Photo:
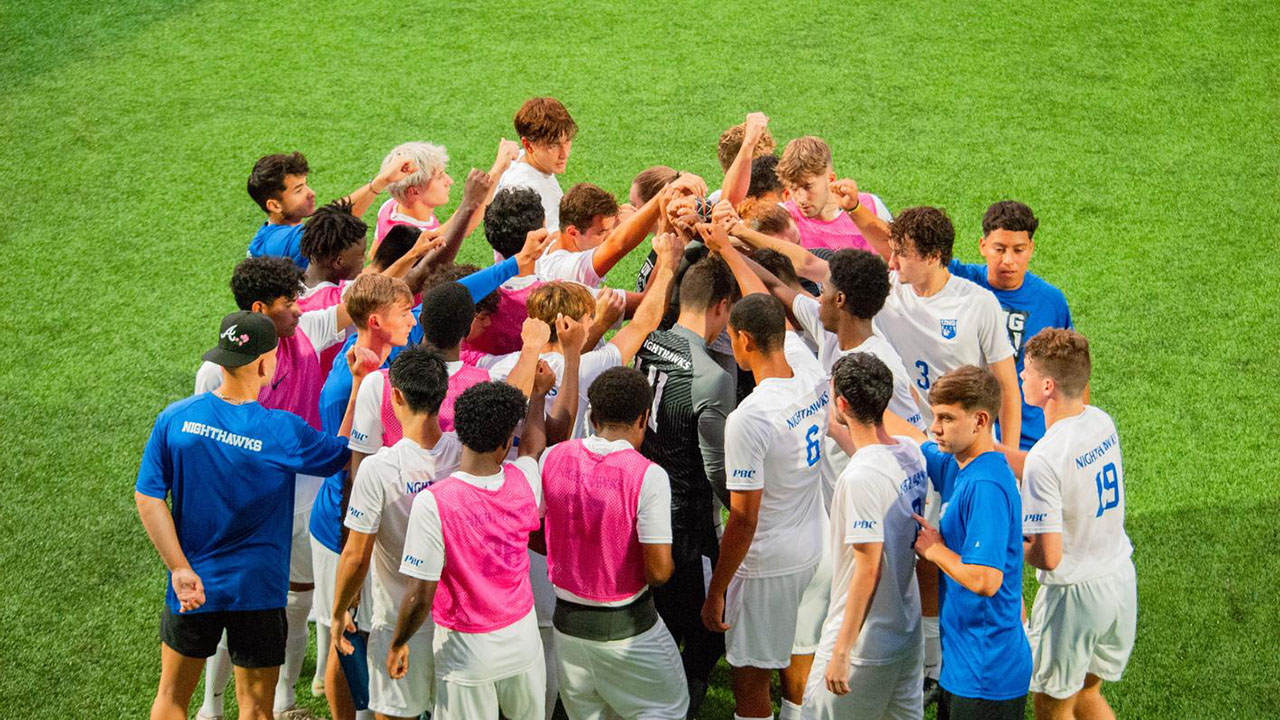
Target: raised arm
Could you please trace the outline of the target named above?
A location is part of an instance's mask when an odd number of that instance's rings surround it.
[[[845,210],[875,251],[888,261],[891,253],[888,242],[890,234],[889,224],[877,215],[874,208],[862,204],[859,199],[857,183],[850,179],[840,179],[831,184],[831,189],[841,207]]]
[[[557,336],[564,360],[564,367],[559,389],[554,402],[547,415],[546,426],[547,444],[552,445],[568,439],[573,433],[579,402],[580,361],[587,333],[584,324],[560,315],[556,321]]]
[[[541,352],[550,339],[550,327],[543,321],[536,318],[526,318],[521,329],[522,348],[516,363],[508,374],[506,382],[520,390],[527,397],[531,397]]]
[[[736,157],[726,173],[722,189],[721,199],[728,202],[735,207],[745,199],[749,190],[753,156],[756,147],[763,135],[769,119],[763,112],[753,112],[746,115],[743,141]]]
[[[459,251],[463,240],[479,223],[496,183],[488,174],[473,168],[469,173],[464,185],[464,193],[457,210],[440,230],[445,242],[425,257],[423,261],[435,266],[453,263]],[[467,219],[465,222],[454,222],[460,216]]]
[[[478,227],[483,218],[484,212],[495,194],[498,182],[502,175],[519,154],[521,148],[517,142],[501,138],[494,162],[488,173],[481,173],[473,168],[471,174],[480,173],[485,179],[483,193],[476,198],[478,202],[473,206],[465,206],[461,204],[444,226],[458,225],[462,237],[466,237]],[[471,175],[468,175],[467,189],[471,187]]]
[[[766,249],[776,251],[789,259],[799,276],[820,283],[825,282],[829,273],[828,263],[802,247],[778,238],[764,234],[747,226],[734,209],[723,200],[714,208],[713,221],[719,223],[725,223],[729,234],[756,249]]]
[[[695,194],[706,193],[706,183],[696,175],[684,173],[615,227],[592,255],[593,268],[598,277],[603,277],[623,258],[644,241],[648,230],[661,216],[663,207],[671,198],[683,194]]]
[[[747,264],[746,260],[730,242],[724,225],[719,223],[702,224],[697,225],[697,231],[711,251],[720,254],[734,275],[743,296],[759,293],[770,294],[770,289]],[[795,291],[791,291],[791,297],[779,297],[784,303],[789,305]]]
[[[644,298],[631,321],[614,335],[610,342],[617,347],[621,356],[621,364],[629,365],[649,334],[658,328],[668,304],[675,271],[683,254],[683,245],[671,233],[660,235],[654,239],[654,247],[658,256],[657,264],[654,269]]]
[[[521,458],[527,456],[537,459],[547,447],[545,423],[545,396],[554,384],[554,374],[545,362],[540,361],[521,434],[518,454]]]
[[[351,213],[357,217],[362,217],[378,196],[390,183],[395,182],[417,171],[417,166],[414,161],[401,155],[395,155],[386,162],[375,177],[348,195],[343,199],[350,202],[352,206]]]

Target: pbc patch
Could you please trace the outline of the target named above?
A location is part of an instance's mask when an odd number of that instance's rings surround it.
[[[940,331],[943,338],[948,340],[956,338],[958,319],[940,319]]]

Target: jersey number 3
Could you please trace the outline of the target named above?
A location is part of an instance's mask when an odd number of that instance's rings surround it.
[[[1118,472],[1114,463],[1107,463],[1102,471],[1096,474],[1095,480],[1098,497],[1098,509],[1095,517],[1101,517],[1105,511],[1117,507],[1120,500],[1120,489]]]
[[[915,362],[915,366],[919,369],[920,377],[916,379],[917,386],[922,390],[929,390],[931,383],[929,375],[929,366],[926,362],[919,360]]]

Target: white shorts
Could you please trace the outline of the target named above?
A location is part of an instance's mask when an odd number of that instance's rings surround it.
[[[689,702],[686,679],[679,651],[665,624],[659,619],[652,628],[634,637],[615,641],[591,641],[555,632],[557,654],[556,665],[561,700],[568,715],[573,718],[607,718],[611,717],[684,720]]]
[[[340,555],[332,551],[308,535],[309,539],[315,589],[313,596],[313,613],[316,623],[327,628],[331,622],[336,585],[336,577]],[[365,612],[371,612],[373,606],[371,592],[372,579],[367,577],[360,591],[360,607],[365,608]],[[362,625],[362,620],[358,611],[354,619],[358,627]]]
[[[487,683],[473,685],[456,683],[437,678],[435,689],[436,698],[431,720],[497,720],[499,713],[510,720],[546,720],[546,669],[540,652],[537,661],[524,672]]]
[[[801,717],[805,720],[835,720],[845,718],[883,718],[895,720],[917,720],[923,716],[923,647],[919,646],[916,650],[891,663],[882,665],[851,665],[849,678],[850,692],[839,697],[827,689],[825,679],[829,658],[821,655],[815,658],[805,689]]]
[[[791,651],[791,655],[810,655],[816,653],[821,637],[823,624],[828,613],[833,569],[830,553],[824,550],[822,557],[809,583],[804,590],[797,614],[797,628]]]
[[[293,517],[291,544],[289,578],[290,583],[310,584],[314,583],[313,566],[313,561],[310,543],[309,521],[311,509],[309,505],[305,510],[295,513]]]
[[[765,669],[783,669],[790,665],[792,647],[796,638],[797,617],[803,594],[817,567],[795,573],[759,578],[745,578],[736,574],[731,580],[726,594],[725,621],[729,626],[726,636],[726,659],[732,667],[751,667]]]
[[[1058,699],[1065,699],[1082,690],[1087,673],[1112,682],[1120,680],[1130,655],[1136,635],[1137,605],[1136,575],[1131,564],[1126,568],[1106,577],[1070,585],[1043,585],[1037,592],[1029,621],[1028,635],[1033,655],[1033,671],[1030,686],[1032,692],[1043,693]]]
[[[369,694],[368,709],[374,712],[395,717],[417,717],[432,707],[432,692],[434,680],[434,665],[432,647],[432,625],[425,623],[423,628],[409,639],[409,669],[404,678],[397,680],[391,678],[388,673],[386,660],[394,634],[394,629],[389,627],[375,627],[369,634],[367,656],[369,671]]]

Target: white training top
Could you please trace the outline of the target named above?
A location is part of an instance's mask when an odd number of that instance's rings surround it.
[[[637,500],[636,525],[636,535],[641,544],[670,544],[673,540],[671,525],[671,498],[669,476],[663,468],[654,463],[648,467],[643,478]],[[592,434],[583,440],[584,446],[588,451],[604,456],[619,451],[634,449],[632,445],[625,440],[610,441]],[[554,587],[555,596],[568,601],[587,606],[614,607],[627,605],[646,592],[648,588],[643,588],[634,595],[618,601],[602,602],[580,597],[565,589]],[[539,470],[545,474],[545,463],[548,453],[544,451]],[[584,538],[584,542],[594,542],[594,538]]]
[[[830,658],[842,624],[855,567],[854,544],[882,542],[881,575],[865,620],[850,653],[852,663],[862,665],[888,664],[915,650],[922,641],[920,597],[916,579],[914,543],[917,525],[911,513],[922,512],[927,481],[926,463],[918,445],[906,437],[895,437],[897,445],[873,445],[857,450],[837,481],[831,511],[831,528],[828,548],[834,561],[829,609],[822,631],[818,654]]]
[[[348,445],[351,450],[371,455],[384,446],[383,437],[382,407],[383,395],[386,385],[383,381],[380,373],[370,373],[366,378],[374,378],[366,382],[362,380],[357,396],[350,437]],[[447,375],[451,378],[464,366],[461,361],[446,362]],[[490,371],[490,381],[505,381],[507,374]]]
[[[900,282],[896,272],[890,272],[891,288],[884,307],[875,318],[874,325],[898,353],[920,396],[919,408],[926,425],[933,421],[928,402],[928,390],[940,375],[965,365],[987,366],[1013,356],[1014,352],[1005,327],[1004,311],[992,292],[967,280],[951,275],[938,293],[928,297],[920,297],[911,286]]]
[[[595,271],[593,259],[596,249],[573,251],[557,248],[544,253],[535,263],[535,274],[546,281],[564,280],[576,282],[592,288],[598,288],[603,280]]]
[[[427,450],[411,439],[403,438],[392,446],[383,448],[360,463],[344,520],[345,527],[353,531],[376,535],[370,577],[372,596],[372,627],[394,628],[401,602],[408,589],[408,578],[398,571],[404,552],[405,536],[414,497],[434,482],[448,476],[456,470],[460,459],[461,445],[453,432],[443,434],[433,448]]]
[[[544,209],[546,229],[550,232],[559,231],[559,204],[564,194],[555,175],[541,172],[525,161],[525,153],[522,151],[515,161],[513,161],[499,179],[494,193],[505,188],[522,186],[531,188],[539,194]]]
[[[525,617],[506,627],[486,633],[464,633],[436,626],[433,641],[435,656],[436,678],[463,685],[478,685],[523,673],[543,655],[535,612],[532,608]],[[446,549],[436,500],[431,492],[421,492],[415,497],[410,514],[404,547],[404,553],[422,561],[420,565],[401,563],[400,573],[426,581],[438,581],[446,559]],[[543,512],[542,486],[537,460],[528,456],[522,456],[511,462],[523,473],[531,488],[541,516]],[[482,477],[455,470],[451,475],[476,487],[491,491],[500,488],[505,480],[504,472]]]
[[[1107,576],[1131,564],[1132,545],[1124,529],[1125,501],[1122,455],[1116,428],[1111,417],[1098,407],[1086,406],[1082,414],[1061,419],[1054,423],[1028,453],[1022,475],[1023,534],[1062,533],[1062,557],[1055,571],[1037,571],[1040,584],[1061,585],[1078,583]]]
[[[816,566],[822,553],[822,536],[826,518],[822,500],[821,462],[827,429],[830,394],[825,378],[802,363],[792,363],[793,378],[765,378],[727,418],[725,430],[726,486],[731,491],[763,490],[756,530],[752,543],[737,573],[743,577],[766,577],[800,572]]]
[[[608,369],[622,365],[620,352],[616,345],[607,343],[598,349],[581,354],[579,365],[579,389],[578,406],[571,438],[582,438],[589,434],[590,429],[586,419],[588,408],[587,390],[599,375]],[[548,392],[545,402],[545,409],[549,413],[559,392],[564,373],[564,358],[560,353],[548,352],[540,355],[541,359],[546,361],[556,376],[555,386]],[[520,353],[516,352],[501,356],[496,356],[490,368],[491,375],[497,373],[503,378],[507,377],[519,358]]]

